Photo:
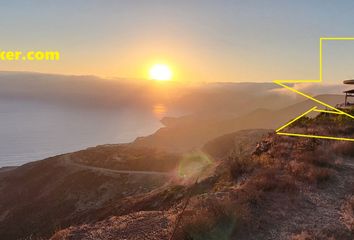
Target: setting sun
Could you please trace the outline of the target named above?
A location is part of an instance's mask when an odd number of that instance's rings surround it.
[[[172,79],[172,72],[168,66],[164,64],[155,64],[150,68],[149,75],[152,80],[167,81]]]

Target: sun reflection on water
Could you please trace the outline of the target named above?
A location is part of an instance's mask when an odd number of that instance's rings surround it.
[[[155,104],[153,107],[153,111],[154,115],[158,118],[160,118],[164,117],[167,111],[167,107],[163,104]]]

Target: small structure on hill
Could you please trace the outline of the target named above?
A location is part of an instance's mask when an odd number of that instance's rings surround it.
[[[348,90],[344,91],[345,95],[345,100],[344,105],[347,106],[352,104],[348,102],[348,97],[354,97],[354,89],[350,89],[352,90]],[[354,85],[354,79],[350,79],[352,80],[346,80],[342,82],[345,84],[349,84]]]

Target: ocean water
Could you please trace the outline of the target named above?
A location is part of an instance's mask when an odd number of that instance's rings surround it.
[[[156,114],[153,109],[149,110],[121,108],[104,110],[96,108],[84,108],[54,105],[36,102],[0,100],[0,167],[7,166],[17,166],[34,160],[38,160],[63,153],[75,151],[102,144],[106,144],[130,142],[139,136],[144,136],[152,133],[162,126],[159,120],[161,113]]]

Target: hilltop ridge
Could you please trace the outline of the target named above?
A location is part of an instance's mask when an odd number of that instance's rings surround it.
[[[354,161],[353,142],[332,141],[320,139],[287,137],[277,135],[266,130],[251,130],[232,133],[209,142],[203,149],[216,160],[210,172],[197,182],[174,188],[172,196],[166,192],[160,192],[169,202],[168,206],[160,202],[155,208],[140,208],[138,212],[98,222],[70,228],[58,232],[50,239],[55,240],[94,239],[138,239],[146,232],[145,239],[168,239],[176,229],[174,239],[288,239],[295,240],[304,239],[351,240],[354,235]],[[322,113],[314,119],[305,119],[291,128],[306,130],[304,122],[316,124],[318,131],[327,131],[333,128],[327,123],[340,121],[338,132],[354,125],[350,119],[342,121],[340,117]],[[144,200],[153,204],[153,197],[147,193]],[[353,130],[346,135],[354,136]],[[184,211],[184,203],[189,203]],[[146,225],[151,226],[146,231]]]

